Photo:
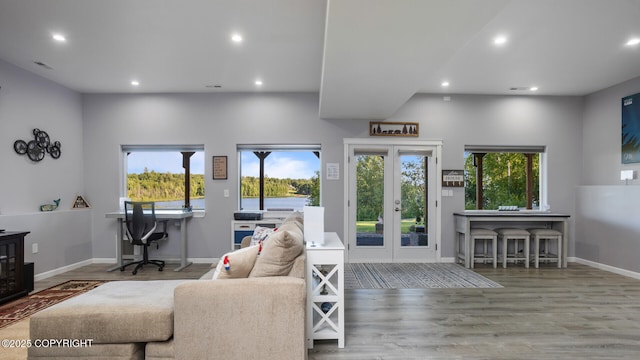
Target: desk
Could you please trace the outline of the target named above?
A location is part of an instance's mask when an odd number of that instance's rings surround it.
[[[180,210],[156,210],[156,218],[159,220],[180,220],[181,238],[181,265],[173,271],[179,271],[191,264],[191,262],[187,262],[187,219],[193,217],[193,212],[189,211],[187,212]],[[110,212],[105,214],[106,218],[113,218],[118,219],[118,223],[119,227],[116,248],[117,266],[109,269],[109,272],[119,268],[124,265],[122,251],[122,242],[124,239],[123,223],[124,224],[124,211],[119,211],[117,212]]]
[[[456,259],[459,247],[458,243],[460,235],[464,236],[464,261],[465,267],[470,268],[470,231],[472,224],[476,227],[485,228],[512,227],[524,228],[541,227],[551,228],[562,232],[563,236],[562,261],[562,267],[566,269],[569,238],[568,223],[568,219],[571,215],[533,211],[508,211],[486,210],[469,210],[467,211],[454,213],[455,223],[455,233]]]

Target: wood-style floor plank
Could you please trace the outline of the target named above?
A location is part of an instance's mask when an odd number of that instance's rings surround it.
[[[571,263],[567,269],[557,269],[552,263],[540,269],[515,267],[493,269],[479,265],[475,271],[501,284],[505,288],[487,289],[433,289],[371,290],[367,289],[349,290],[345,291],[345,349],[337,349],[337,341],[316,341],[313,349],[309,351],[309,360],[337,359],[605,359],[640,359],[640,280],[623,276],[581,265]],[[150,267],[133,276],[130,272],[105,272],[109,265],[93,264],[36,283],[36,289],[43,289],[71,279],[141,280],[187,278],[198,278],[209,269],[209,264],[194,264],[179,272],[173,272],[174,265],[169,264],[162,273]]]
[[[316,341],[314,348],[309,353],[309,360],[331,359],[640,359],[640,280],[622,276],[576,264],[570,264],[568,269],[558,269],[550,265],[540,269],[511,267],[507,269],[476,268],[477,272],[501,284],[505,288],[491,289],[442,289],[348,290],[345,295],[345,349],[338,349],[336,341]]]

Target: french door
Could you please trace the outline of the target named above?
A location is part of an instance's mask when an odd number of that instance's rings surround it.
[[[441,186],[439,165],[437,160],[441,150],[441,143],[430,141],[398,141],[388,142],[365,139],[345,139],[346,174],[346,219],[345,228],[348,262],[436,262],[440,259],[438,245],[440,241],[440,190]]]

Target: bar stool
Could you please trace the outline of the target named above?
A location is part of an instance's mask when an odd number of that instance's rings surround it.
[[[478,228],[470,230],[470,265],[473,269],[476,258],[482,259],[486,263],[487,260],[492,260],[494,269],[497,267],[497,241],[498,233],[489,229],[485,229]],[[483,247],[483,252],[481,256],[477,256],[475,249],[476,249],[476,240],[482,241]],[[491,242],[491,256],[487,250],[487,246],[488,242]]]
[[[470,268],[469,261],[469,236],[466,236],[464,233],[456,232],[456,261],[463,264],[466,268]]]
[[[539,261],[557,262],[558,268],[562,268],[562,248],[563,234],[559,230],[549,229],[534,228],[527,231],[533,236],[534,244],[534,260],[535,268],[539,268]],[[557,245],[557,254],[553,255],[550,251],[550,242],[555,240]],[[541,253],[540,249],[540,244],[542,241],[544,249]]]
[[[512,228],[503,228],[495,230],[499,234],[499,238],[503,240],[503,254],[502,252],[503,267],[506,268],[508,260],[516,263],[519,261],[524,261],[525,268],[529,268],[529,256],[530,234],[527,230]],[[513,241],[514,245],[514,249],[513,253],[508,253],[508,242]],[[523,255],[519,254],[518,245],[521,240],[523,244]]]

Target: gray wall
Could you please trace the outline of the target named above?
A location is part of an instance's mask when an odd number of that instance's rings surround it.
[[[76,194],[84,194],[83,139],[82,129],[81,96],[77,93],[0,60],[0,149],[0,183],[0,229],[32,231],[25,239],[26,261],[34,261],[37,274],[91,258],[90,210],[70,210],[72,201]],[[20,139],[27,141],[33,138],[34,127],[46,131],[52,140],[59,140],[62,144],[62,156],[56,160],[47,155],[41,162],[33,163],[24,155],[17,155],[13,149],[14,141]],[[60,208],[54,212],[39,213],[40,204],[52,203],[57,197],[61,199]],[[38,242],[39,252],[32,255],[30,246]]]
[[[441,95],[416,95],[388,121],[420,121],[420,137],[430,139],[443,139],[443,169],[464,169],[464,145],[546,145],[548,157],[548,200],[553,212],[574,214],[574,189],[579,180],[581,169],[581,118],[583,102],[582,97],[505,96],[451,95],[451,101],[444,101]],[[464,210],[464,188],[454,188],[454,197],[443,197],[442,226],[443,257],[454,257],[454,235],[453,212]],[[570,220],[570,231],[573,232],[573,220]],[[569,255],[573,254],[573,246],[571,242]]]
[[[318,95],[311,94],[178,94],[156,95],[83,95],[84,114],[85,163],[87,191],[92,200],[93,214],[93,257],[98,258],[114,257],[115,222],[104,217],[105,212],[117,210],[122,174],[120,167],[120,145],[125,144],[205,144],[206,217],[190,219],[188,227],[189,241],[188,256],[192,258],[216,258],[231,249],[231,223],[233,211],[237,209],[238,180],[236,144],[290,143],[311,144],[321,143],[322,149],[322,168],[328,162],[342,162],[343,152],[342,141],[344,137],[362,136],[368,129],[368,121],[326,121],[318,119]],[[327,209],[325,230],[342,233],[342,208],[343,190],[341,181],[323,182],[323,204]],[[228,180],[211,180],[211,158],[215,155],[228,155]],[[177,258],[179,254],[178,228],[172,227],[170,237],[177,240],[167,243],[160,251],[160,255]],[[225,189],[229,189],[231,196],[227,199],[223,195]]]
[[[237,209],[237,172],[236,145],[258,143],[320,143],[322,147],[322,168],[328,162],[338,162],[344,175],[342,138],[368,136],[368,122],[349,120],[326,121],[318,118],[318,94],[175,94],[171,95],[87,95],[83,96],[87,190],[93,202],[93,218],[94,258],[113,257],[115,222],[104,218],[104,212],[116,210],[120,190],[119,149],[121,144],[196,143],[205,145],[206,160],[215,155],[229,155],[229,180],[211,180],[210,160],[206,161],[206,218],[191,220],[189,226],[189,257],[198,258],[218,257],[230,249],[232,211]],[[398,111],[389,121],[419,121],[422,139],[443,139],[443,168],[448,169],[462,169],[464,144],[522,144],[547,145],[549,153],[549,189],[552,211],[573,213],[574,189],[579,180],[580,166],[582,98],[575,97],[453,96],[451,102],[443,102],[441,96],[417,95]],[[324,181],[322,203],[326,208],[326,229],[343,235],[343,181]],[[454,257],[452,212],[464,208],[464,192],[457,188],[453,198],[443,198],[443,257]],[[160,254],[176,257],[179,253],[178,242],[166,244]],[[232,197],[223,198],[223,189],[229,189]]]
[[[0,163],[3,173],[0,189],[0,228],[32,230],[27,239],[27,250],[37,241],[41,251],[37,254],[27,253],[27,260],[36,262],[36,274],[92,259],[114,259],[116,224],[103,214],[117,209],[123,175],[120,164],[120,144],[205,144],[206,159],[214,155],[227,155],[229,159],[229,180],[211,180],[211,162],[207,159],[206,177],[206,217],[191,220],[189,226],[189,257],[211,259],[230,249],[232,211],[237,207],[237,172],[236,145],[240,143],[320,143],[323,151],[322,169],[327,162],[339,162],[344,175],[343,137],[368,137],[368,121],[318,119],[318,95],[314,93],[292,94],[93,94],[81,95],[0,60],[0,141],[5,149],[0,155]],[[420,139],[443,139],[443,169],[462,169],[464,144],[512,145],[517,144],[546,145],[548,149],[549,200],[552,210],[572,214],[572,239],[569,255],[635,271],[640,270],[625,254],[637,253],[638,233],[632,218],[618,223],[604,213],[631,213],[640,195],[620,183],[619,171],[624,168],[639,169],[637,165],[625,166],[620,165],[620,97],[640,91],[640,78],[585,97],[503,96],[451,95],[451,101],[443,101],[442,96],[419,94],[410,99],[389,121],[416,121],[420,123]],[[28,139],[34,127],[48,131],[51,137],[62,142],[62,157],[56,161],[48,157],[37,165],[14,153],[12,147],[15,139]],[[343,235],[343,181],[323,182],[323,204],[326,208],[326,229]],[[452,212],[464,209],[463,189],[454,189],[454,197],[443,197],[443,257],[454,257]],[[607,240],[591,229],[594,207],[609,224]],[[69,210],[74,194],[83,194],[92,205],[90,210]],[[39,214],[37,206],[62,197],[61,208],[53,213]],[[158,251],[161,255],[176,259],[179,255],[178,240],[167,243]],[[178,239],[178,228],[171,227],[172,239]],[[227,188],[233,196],[226,198],[222,195]]]
[[[590,95],[585,98],[583,129],[583,167],[582,186],[577,188],[576,221],[576,256],[581,259],[612,267],[640,273],[640,264],[637,260],[637,255],[640,251],[640,201],[639,180],[631,180],[627,186],[620,178],[620,170],[640,170],[640,164],[621,165],[621,101],[622,97],[640,92],[640,77]]]

